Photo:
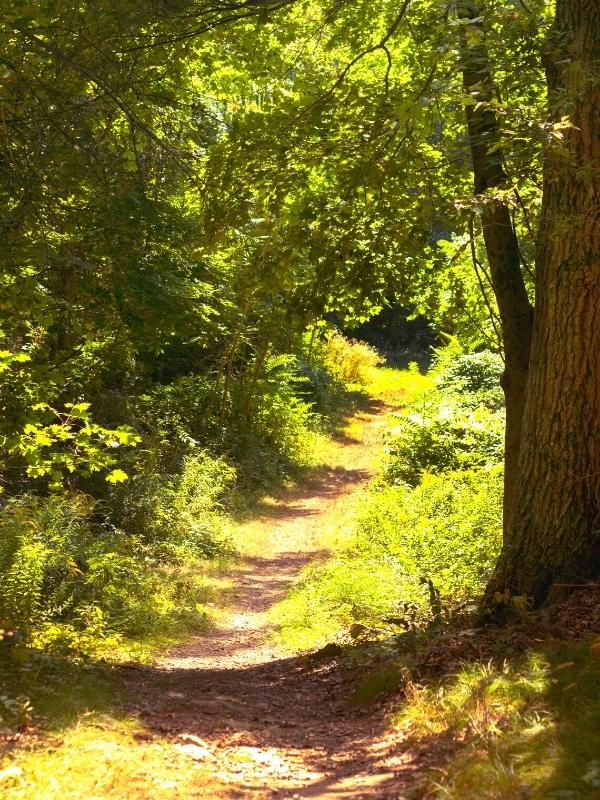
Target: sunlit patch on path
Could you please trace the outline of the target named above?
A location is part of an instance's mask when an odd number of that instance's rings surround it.
[[[323,527],[342,514],[351,493],[360,490],[369,479],[381,450],[387,406],[374,404],[361,414],[357,425],[328,449],[327,462],[307,484],[286,490],[280,498],[264,506],[258,517],[241,529],[240,536],[247,534],[248,552],[233,576],[235,589],[231,607],[212,634],[176,648],[158,667],[137,670],[129,677],[131,709],[147,729],[168,738],[175,750],[207,768],[216,783],[198,791],[197,797],[314,798],[399,798],[413,767],[413,756],[404,750],[401,735],[387,724],[383,712],[349,710],[347,702],[349,690],[336,662],[286,655],[274,641],[268,611],[280,600],[303,567],[321,556]]]

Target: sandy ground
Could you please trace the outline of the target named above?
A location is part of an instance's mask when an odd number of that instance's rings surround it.
[[[287,490],[251,523],[251,533],[263,536],[264,551],[244,558],[232,575],[235,588],[229,613],[211,634],[174,649],[158,667],[135,671],[128,680],[131,710],[140,718],[147,730],[168,737],[174,747],[208,769],[211,779],[197,797],[234,798],[401,798],[419,766],[419,757],[403,748],[401,735],[388,724],[383,707],[356,710],[348,707],[349,679],[336,660],[287,655],[274,643],[267,611],[282,598],[301,569],[312,560],[322,556],[320,540],[324,526],[337,517],[351,494],[364,486],[381,451],[387,407],[375,404],[360,414],[352,429],[359,438],[347,434],[332,445],[329,461],[306,485]]]

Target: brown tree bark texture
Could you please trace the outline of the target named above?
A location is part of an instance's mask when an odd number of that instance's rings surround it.
[[[537,606],[556,593],[556,584],[600,575],[600,290],[600,3],[596,0],[557,0],[556,19],[545,48],[551,117],[557,123],[568,114],[573,126],[564,132],[564,140],[549,144],[545,164],[543,205],[536,260],[536,310],[514,508],[506,532],[504,550],[486,596],[492,601],[496,592],[532,597]]]

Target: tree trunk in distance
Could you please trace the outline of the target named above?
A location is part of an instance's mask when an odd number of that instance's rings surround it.
[[[600,4],[595,0],[557,0],[555,23],[544,47],[552,121],[559,138],[549,144],[545,162],[543,203],[536,258],[536,311],[514,506],[498,567],[487,589],[486,601],[493,604],[510,596],[527,596],[537,605],[562,594],[560,585],[600,575],[600,286]],[[568,114],[573,126],[560,130]]]
[[[506,406],[504,498],[503,514],[505,530],[513,505],[530,350],[533,313],[523,279],[519,246],[513,227],[508,207],[503,201],[487,199],[483,204],[481,222],[491,280],[499,311],[504,349],[505,367],[502,382]],[[481,22],[481,8],[477,0],[457,0],[457,13],[463,24],[461,32],[461,63],[465,93],[471,96],[473,103],[466,108],[470,148],[472,156],[475,193],[482,196],[489,189],[500,188],[506,185],[507,177],[504,171],[498,124],[496,114],[489,105],[493,98],[493,84],[484,33]]]

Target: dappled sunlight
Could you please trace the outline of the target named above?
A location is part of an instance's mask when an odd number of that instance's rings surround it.
[[[347,686],[335,663],[320,664],[310,659],[293,657],[234,669],[210,669],[178,667],[166,670],[147,668],[127,677],[135,700],[128,708],[146,728],[179,740],[191,736],[202,740],[217,760],[219,777],[236,782],[238,774],[258,787],[294,789],[302,797],[330,796],[319,792],[348,792],[359,785],[366,796],[388,797],[375,792],[389,784],[390,791],[398,791],[398,770],[404,770],[416,760],[413,754],[404,752],[401,734],[393,731],[383,717],[355,719],[345,700]]]
[[[436,792],[452,800],[522,800],[524,790],[534,800],[595,787],[599,696],[588,709],[581,702],[599,694],[590,654],[527,652],[533,636],[524,620],[521,628],[498,633],[448,628],[391,636],[389,631],[358,625],[354,644],[347,634],[336,643],[337,621],[317,609],[308,576],[330,564],[341,597],[375,608],[380,596],[391,596],[398,577],[357,561],[343,565],[332,558],[351,534],[357,510],[365,507],[366,485],[378,463],[391,408],[384,403],[347,419],[346,430],[354,432],[327,445],[325,463],[300,482],[256,503],[232,533],[244,555],[206,568],[200,577],[206,588],[209,632],[173,646],[158,664],[114,666],[102,679],[120,690],[110,698],[94,694],[95,675],[77,667],[88,687],[59,726],[63,729],[43,752],[19,753],[4,781],[8,800],[29,800],[89,797],[176,800],[201,797],[207,800],[298,798],[418,800]],[[291,629],[295,652],[277,627],[283,617],[307,628],[306,640]],[[305,607],[296,606],[292,590],[300,580],[305,590]],[[325,647],[314,652],[317,633]],[[447,510],[441,523],[447,527],[452,519]],[[312,655],[295,655],[305,645]],[[445,487],[445,475],[431,485]],[[512,661],[504,656],[516,647]]]
[[[76,2],[20,0],[4,3],[1,18],[0,112],[0,800],[600,800],[600,0],[175,0]]]
[[[349,512],[347,504],[372,474],[367,466],[382,449],[381,416],[368,414],[360,417],[361,447],[344,440],[336,443],[332,463],[316,470],[304,485],[288,487],[278,498],[270,498],[254,510],[255,518],[239,525],[235,537],[246,542],[248,555],[235,567],[229,612],[222,614],[211,634],[174,649],[158,666],[126,671],[128,710],[149,732],[187,743],[188,754],[210,759],[211,767],[220,780],[259,798],[279,791],[290,792],[296,797],[358,797],[357,785],[364,797],[397,797],[399,772],[409,776],[413,755],[405,754],[400,733],[392,728],[382,714],[360,717],[346,702],[352,687],[336,663],[316,661],[308,657],[286,656],[275,638],[271,610],[284,597],[304,566],[326,557],[321,544],[325,534]],[[385,408],[378,411],[385,418]]]

